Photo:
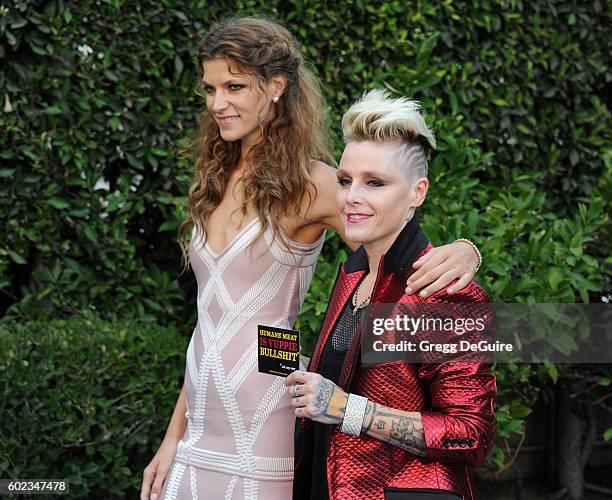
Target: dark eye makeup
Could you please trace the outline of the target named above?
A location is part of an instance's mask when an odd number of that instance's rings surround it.
[[[231,91],[235,91],[234,92],[242,90],[245,86],[244,84],[240,83],[229,83],[231,84],[227,84],[227,88]],[[214,86],[204,84],[200,85],[201,90],[202,90],[207,93],[213,93],[215,90]]]

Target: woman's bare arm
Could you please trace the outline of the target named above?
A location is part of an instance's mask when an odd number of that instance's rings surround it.
[[[182,388],[181,390],[166,432],[165,437],[169,437],[180,440],[183,436],[187,425],[187,419],[185,415],[187,409],[185,388]]]
[[[178,398],[164,438],[157,452],[149,464],[144,470],[140,498],[142,500],[156,500],[160,497],[163,486],[174,458],[178,443],[183,436],[187,423],[187,418],[184,416],[187,408],[185,390],[182,388]]]

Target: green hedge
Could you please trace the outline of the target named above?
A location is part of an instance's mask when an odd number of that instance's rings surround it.
[[[172,321],[194,316],[192,280],[178,281],[179,253],[173,238],[192,169],[190,160],[178,157],[182,146],[193,134],[197,112],[204,104],[193,90],[199,74],[194,57],[196,41],[212,21],[228,14],[225,1],[113,1],[89,2],[39,0],[0,7],[1,58],[0,81],[4,111],[0,116],[3,148],[0,152],[0,269],[1,307],[26,318],[50,308],[61,315],[94,308],[104,315],[154,316]],[[499,222],[488,213],[495,206],[506,211],[502,222],[517,226],[511,241],[527,242],[533,233],[515,222],[523,204],[534,214],[546,213],[544,232],[558,219],[573,220],[579,216],[577,203],[610,194],[610,120],[606,89],[609,85],[610,5],[598,1],[579,4],[568,1],[381,2],[339,1],[331,8],[327,2],[238,1],[232,14],[265,14],[284,22],[302,42],[305,55],[319,72],[330,104],[331,120],[337,132],[340,113],[367,87],[384,84],[421,100],[444,149],[431,168],[437,187],[435,204],[451,206],[455,221],[440,220],[432,240],[445,243],[457,234],[475,238],[485,251],[485,263],[498,252],[508,260],[507,282],[531,269],[532,263],[515,259],[511,247],[487,248],[488,229]],[[539,281],[558,280],[548,269],[536,269]],[[583,252],[596,258],[606,253],[588,245]],[[448,152],[468,147],[470,154],[458,152],[462,165]],[[488,189],[474,194],[478,181],[491,183]],[[473,204],[459,204],[455,194],[463,193]],[[516,290],[512,287],[495,297],[512,298]],[[594,284],[602,290],[603,278]]]
[[[0,474],[2,478],[47,478],[70,479],[70,498],[136,498],[142,479],[142,472],[161,442],[180,389],[187,339],[173,329],[140,322],[105,322],[93,315],[71,319],[29,323],[25,325],[6,321],[0,324]]]
[[[485,0],[442,2],[340,0],[332,6],[327,2],[240,0],[230,14],[262,14],[278,19],[297,35],[324,84],[335,132],[342,112],[366,88],[383,85],[421,101],[441,145],[431,162],[431,192],[419,215],[431,240],[440,245],[461,235],[477,241],[486,259],[478,276],[497,301],[540,302],[598,300],[609,291],[611,258],[604,242],[610,240],[610,220],[604,204],[611,198],[611,130],[609,103],[610,4],[603,2]],[[194,283],[189,274],[180,276],[180,254],[174,238],[193,164],[179,153],[195,131],[196,115],[204,103],[193,91],[199,75],[194,56],[197,39],[213,21],[229,13],[226,2],[161,0],[80,2],[64,0],[34,1],[0,7],[2,113],[0,117],[0,221],[0,311],[23,320],[48,316],[68,316],[93,309],[104,317],[154,317],[158,322],[178,324],[186,334],[194,325]],[[498,405],[499,434],[504,438],[519,431],[544,377],[557,377],[555,366],[499,366],[500,394]],[[298,322],[310,344],[319,328],[336,267],[346,254],[336,237],[329,239]],[[498,466],[504,458],[500,448],[491,455]]]

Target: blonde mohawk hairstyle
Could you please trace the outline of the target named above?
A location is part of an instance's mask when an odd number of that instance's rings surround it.
[[[403,97],[392,99],[387,91],[376,89],[365,93],[357,102],[352,105],[344,115],[342,121],[342,129],[345,142],[358,141],[390,142],[397,143],[398,149],[395,158],[399,166],[408,168],[412,177],[427,177],[427,153],[430,148],[435,150],[436,146],[435,137],[427,126],[423,117],[420,112],[420,102]]]

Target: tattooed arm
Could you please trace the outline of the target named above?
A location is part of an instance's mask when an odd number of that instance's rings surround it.
[[[296,416],[309,418],[320,423],[341,425],[344,418],[348,398],[348,394],[332,382],[315,373],[296,371],[287,378],[285,384],[291,386],[289,389]],[[393,445],[419,456],[425,456],[426,447],[420,413],[397,410],[368,401],[365,415],[362,425],[362,433]]]
[[[421,416],[420,412],[408,412],[392,409],[374,402],[368,401],[365,415],[362,426],[362,433],[376,439],[389,443],[416,455],[421,456],[426,456],[426,446]]]

